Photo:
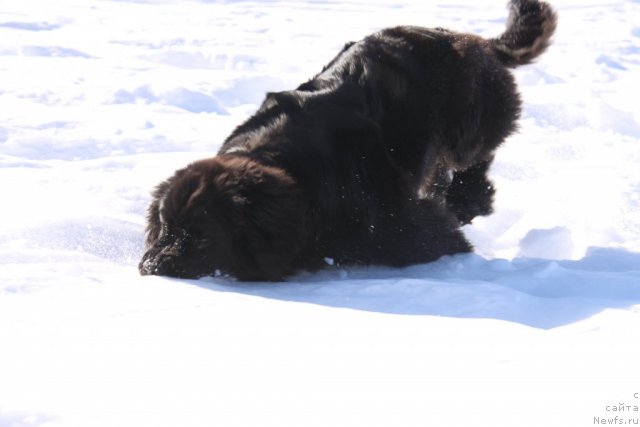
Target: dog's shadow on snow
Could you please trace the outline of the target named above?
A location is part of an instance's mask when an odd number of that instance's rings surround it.
[[[282,283],[243,283],[221,278],[208,278],[188,283],[214,291],[238,293],[285,301],[291,301],[383,313],[410,315],[431,315],[464,318],[488,318],[510,321],[538,328],[549,329],[573,323],[585,319],[609,308],[627,308],[640,303],[640,254],[617,249],[593,248],[583,259],[576,261],[557,261],[534,259],[488,260],[476,255],[461,255],[444,258],[434,263],[400,269],[378,268],[341,269],[336,268],[316,273],[305,273]]]

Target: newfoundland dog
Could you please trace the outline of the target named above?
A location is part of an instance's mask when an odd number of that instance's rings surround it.
[[[556,26],[556,14],[548,4],[535,0],[512,0],[506,31],[497,38],[487,39],[444,29],[403,26],[383,30],[357,42],[349,43],[318,75],[295,90],[269,94],[257,112],[229,136],[215,157],[198,161],[179,170],[155,189],[148,213],[146,251],[138,267],[141,274],[193,278],[222,273],[244,280],[278,281],[302,269],[317,269],[327,264],[402,266],[433,261],[444,255],[472,251],[459,228],[477,216],[491,214],[494,189],[486,174],[497,147],[515,130],[522,103],[509,69],[532,61],[547,48]]]

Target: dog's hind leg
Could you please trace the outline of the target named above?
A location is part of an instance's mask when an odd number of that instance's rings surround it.
[[[458,221],[440,204],[432,200],[422,199],[413,201],[401,209],[384,211],[368,228],[343,237],[337,246],[339,250],[333,255],[340,264],[383,265],[398,267],[435,261],[442,256],[471,251],[471,247],[460,230]]]

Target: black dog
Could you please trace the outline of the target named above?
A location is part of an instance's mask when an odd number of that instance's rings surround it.
[[[375,264],[398,266],[432,261],[444,255],[472,250],[458,227],[479,215],[490,214],[494,190],[486,174],[496,148],[515,130],[521,102],[509,68],[528,63],[546,50],[556,26],[556,14],[548,4],[534,0],[512,0],[507,30],[499,38],[487,39],[437,28],[399,27],[384,30],[355,43],[349,43],[316,77],[292,91],[268,94],[259,111],[230,135],[216,157],[192,163],[158,186],[148,211],[147,250],[139,266],[140,273],[195,278],[221,272],[246,280],[279,280],[301,269],[318,269],[332,260],[340,264]]]

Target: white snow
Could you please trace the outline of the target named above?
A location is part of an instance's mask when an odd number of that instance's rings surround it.
[[[515,71],[525,102],[520,131],[501,148],[491,173],[498,189],[495,213],[464,229],[478,251],[404,269],[373,268],[344,270],[327,260],[328,270],[316,274],[304,273],[283,284],[243,284],[220,277],[191,281],[138,276],[136,265],[142,250],[145,209],[153,186],[189,161],[213,155],[226,135],[256,108],[265,92],[292,88],[317,72],[345,43],[383,27],[404,24],[445,27],[490,36],[501,33],[507,12],[502,1],[460,0],[454,3],[414,0],[321,1],[109,0],[20,0],[0,4],[0,427],[215,426],[538,426],[640,425],[640,144],[640,1],[557,0],[560,22],[554,45],[536,64]]]

